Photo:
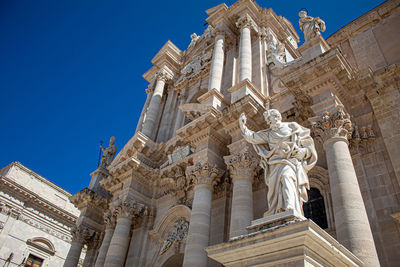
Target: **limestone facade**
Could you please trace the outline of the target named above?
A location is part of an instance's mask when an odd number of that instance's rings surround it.
[[[24,264],[32,263],[32,259],[44,266],[62,266],[67,256],[72,239],[71,230],[75,225],[80,213],[78,209],[69,201],[70,193],[57,186],[36,173],[17,162],[14,162],[0,170],[0,263],[5,266],[25,266]],[[84,256],[83,252],[81,259],[80,266],[81,266]]]
[[[99,169],[92,173],[92,185],[70,198],[82,212],[76,227],[82,227],[90,233],[85,242],[78,240],[73,244],[65,266],[76,266],[77,258],[84,243],[89,246],[84,266],[221,266],[217,262],[208,257],[205,248],[226,242],[245,233],[252,220],[261,218],[267,209],[266,190],[263,174],[253,148],[243,140],[237,120],[242,112],[246,114],[248,127],[255,132],[266,128],[262,114],[267,108],[279,109],[284,121],[294,121],[312,130],[318,154],[317,166],[310,172],[310,185],[320,198],[319,207],[314,209],[312,198],[310,209],[315,213],[306,215],[315,220],[322,217],[325,222],[324,231],[317,230],[318,235],[331,239],[325,231],[346,248],[340,248],[342,255],[354,254],[353,262],[361,261],[367,266],[396,266],[400,260],[400,215],[400,82],[400,0],[387,1],[339,30],[325,40],[318,33],[298,47],[299,37],[290,22],[270,9],[261,8],[252,0],[239,0],[231,6],[221,4],[206,11],[208,27],[200,37],[193,33],[191,45],[183,52],[169,40],[152,60],[153,67],[142,76],[148,81],[147,98],[134,135],[120,151],[106,169]],[[317,227],[308,222],[300,224],[309,229]]]

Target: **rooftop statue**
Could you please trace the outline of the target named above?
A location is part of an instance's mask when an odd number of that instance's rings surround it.
[[[315,17],[308,16],[306,11],[300,11],[299,14],[300,18],[299,23],[300,28],[303,32],[304,34],[305,42],[306,42],[317,36],[321,35],[321,32],[324,32],[326,29],[325,22],[321,19],[319,17],[313,18]]]
[[[293,210],[303,215],[303,211],[302,207],[303,203],[308,201],[307,189],[309,189],[308,171],[316,164],[317,156],[313,140],[310,135],[310,130],[301,126],[295,122],[281,122],[281,115],[277,109],[271,109],[264,112],[264,117],[270,128],[257,132],[253,132],[246,127],[246,117],[243,112],[239,119],[239,123],[244,139],[248,142],[252,144],[257,154],[261,156],[260,164],[264,171],[264,179],[268,189],[267,199],[268,201],[268,211],[263,215],[267,216],[281,212]]]
[[[109,146],[110,147],[104,148],[101,144],[100,147],[103,152],[101,160],[101,165],[99,166],[105,168],[108,167],[110,165],[116,153],[117,148],[115,144],[114,145],[115,139],[115,138],[113,135],[110,139]]]

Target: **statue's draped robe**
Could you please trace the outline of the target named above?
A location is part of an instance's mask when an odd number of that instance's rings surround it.
[[[265,182],[268,188],[268,203],[269,207],[266,216],[291,209],[303,214],[302,203],[308,201],[307,190],[309,187],[309,181],[306,173],[314,166],[317,160],[317,156],[313,140],[310,135],[310,130],[294,122],[281,122],[281,125],[275,129],[269,129],[257,132],[253,132],[247,129],[244,132],[244,137],[249,143],[253,144],[254,149],[261,157],[260,165],[264,168],[264,176]],[[297,148],[307,148],[307,153],[304,159],[300,161],[293,157]]]

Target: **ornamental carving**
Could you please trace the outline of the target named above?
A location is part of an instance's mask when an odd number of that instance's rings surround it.
[[[118,218],[130,218],[137,217],[143,214],[144,211],[146,210],[144,205],[133,200],[127,199],[125,199],[115,208],[113,214]]]
[[[322,143],[324,143],[331,138],[345,138],[346,140],[350,140],[352,135],[353,129],[349,114],[344,111],[343,106],[339,106],[337,109],[330,113],[326,112],[322,115],[312,122],[312,126],[316,140]]]
[[[243,15],[245,16],[240,17],[236,23],[236,26],[241,30],[246,27],[250,29],[252,29],[256,30],[257,28],[257,26],[253,19],[247,14]]]
[[[104,222],[106,226],[107,227],[111,227],[112,229],[115,225],[116,218],[112,212],[111,211],[107,211],[109,212],[105,213],[104,218]]]
[[[183,218],[180,218],[175,224],[164,241],[161,249],[160,252],[161,255],[165,253],[171,246],[174,242],[178,242],[183,240],[187,237],[189,226],[189,222],[187,221]]]
[[[252,180],[257,170],[258,162],[258,158],[254,154],[249,151],[245,150],[246,151],[241,151],[232,155],[224,157],[225,162],[229,170],[232,177],[233,182],[238,178],[247,178]]]
[[[163,69],[159,70],[156,74],[156,79],[159,80],[166,82],[167,81],[171,79],[172,79],[172,75],[165,70]]]
[[[207,163],[198,163],[193,166],[189,167],[187,170],[187,176],[190,177],[190,178],[194,185],[203,185],[212,186],[218,184],[222,175],[223,175],[224,171],[216,166],[216,165],[205,162]]]
[[[376,137],[371,125],[359,127],[356,125],[354,125],[354,129],[352,137],[350,144],[350,149],[351,153],[366,153],[370,152],[373,148],[370,144],[374,141]]]
[[[81,243],[87,243],[95,233],[95,231],[87,227],[81,225],[79,226],[75,226],[71,229],[72,239],[73,241],[77,241]]]
[[[189,63],[182,69],[181,74],[185,75],[184,79],[188,80],[200,73],[200,72],[206,68],[206,66],[210,64],[210,62],[212,55],[212,50],[207,51],[209,52],[204,52],[199,56],[195,56],[193,60]]]
[[[185,175],[184,169],[183,168],[179,166],[174,166],[176,167],[173,167],[171,172],[168,173],[168,177],[165,177],[161,178],[160,182],[160,186],[166,189],[164,192],[164,195],[171,193],[172,195],[177,197],[178,201],[179,204],[183,204],[186,202],[187,192],[190,188],[191,186],[191,182]]]

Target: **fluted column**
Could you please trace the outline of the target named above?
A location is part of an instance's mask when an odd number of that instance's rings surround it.
[[[74,227],[71,231],[72,235],[72,239],[71,246],[63,266],[66,267],[76,267],[79,261],[81,252],[84,244],[86,240],[90,238],[93,232],[88,229],[88,228],[81,226],[77,227]]]
[[[240,18],[236,24],[240,31],[239,59],[239,83],[247,78],[250,82],[252,79],[252,59],[251,36],[251,28],[256,26],[254,22],[249,15],[246,14]]]
[[[115,227],[115,218],[111,213],[107,213],[104,218],[105,223],[106,225],[104,237],[101,245],[99,251],[95,265],[95,267],[103,267],[106,258],[107,252],[109,248],[114,231]]]
[[[130,231],[131,226],[133,217],[138,216],[143,210],[144,206],[135,202],[131,200],[124,200],[115,210],[115,214],[117,218],[117,221],[114,233],[112,237],[105,261],[104,266],[111,267],[120,267],[124,265],[129,243]]]
[[[253,199],[252,184],[254,176],[254,172],[257,165],[257,161],[256,157],[246,150],[245,151],[241,151],[229,156],[223,157],[230,171],[233,187],[230,227],[230,232],[229,236],[230,238],[248,233],[246,227],[250,225],[253,218]]]
[[[225,36],[223,32],[217,32],[215,39],[215,43],[214,48],[212,60],[209,79],[208,90],[216,89],[218,91],[222,90],[221,89],[222,77],[223,73],[224,57],[224,44]]]
[[[157,73],[156,78],[156,83],[153,94],[151,98],[149,106],[142,131],[146,136],[151,137],[154,130],[155,125],[160,111],[160,107],[162,98],[164,91],[166,81],[170,78],[169,74],[164,70],[162,70]]]
[[[328,164],[329,179],[335,220],[336,233],[338,241],[364,262],[365,266],[379,266],[379,262],[368,218],[350,153],[348,146],[348,140],[351,136],[352,128],[349,115],[345,113],[341,106],[333,112],[324,114],[315,122],[313,127],[317,139],[323,142]]]
[[[188,170],[188,174],[195,181],[194,196],[188,234],[185,250],[183,266],[188,267],[203,267],[207,266],[208,257],[204,249],[208,246],[209,240],[211,207],[212,197],[212,185],[214,180],[219,178],[222,174],[224,172],[215,166],[208,163],[197,164]]]

